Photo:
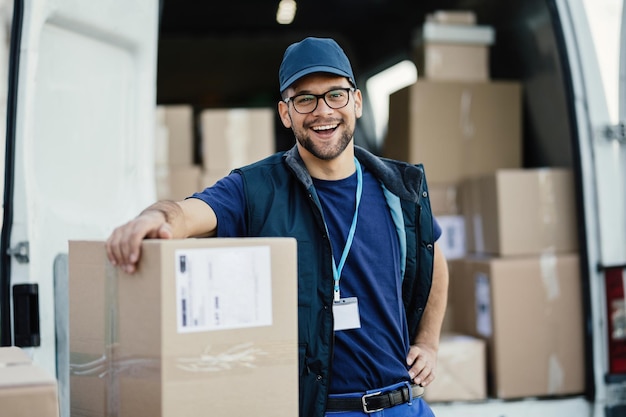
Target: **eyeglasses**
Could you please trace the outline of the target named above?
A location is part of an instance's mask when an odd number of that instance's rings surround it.
[[[301,114],[308,114],[313,112],[317,107],[321,97],[329,108],[334,109],[339,109],[345,107],[349,101],[349,92],[354,92],[355,88],[350,87],[348,88],[337,88],[318,95],[314,94],[300,94],[284,99],[285,104],[286,103],[292,102],[295,110]]]

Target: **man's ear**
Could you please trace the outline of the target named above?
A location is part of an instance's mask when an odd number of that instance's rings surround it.
[[[357,119],[361,117],[362,115],[362,94],[360,90],[356,89],[354,92],[355,111],[356,117]]]
[[[278,112],[280,117],[283,124],[286,128],[291,128],[292,126],[291,119],[289,113],[289,108],[288,104],[283,101],[279,101],[278,104]]]

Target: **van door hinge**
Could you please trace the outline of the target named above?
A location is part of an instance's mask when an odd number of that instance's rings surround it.
[[[603,134],[605,138],[610,140],[614,140],[622,144],[626,144],[626,126],[624,123],[620,123],[612,126],[606,126],[603,130]]]
[[[18,263],[29,263],[29,242],[19,242],[15,247],[7,249],[7,254],[10,256],[14,256]]]

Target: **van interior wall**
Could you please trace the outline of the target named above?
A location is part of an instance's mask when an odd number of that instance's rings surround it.
[[[201,36],[160,36],[158,50],[157,85],[157,104],[188,104],[193,106],[195,113],[199,114],[205,108],[234,108],[267,107],[275,108],[280,97],[278,91],[278,67],[285,47],[284,43],[268,37],[230,37],[226,36],[218,38]],[[293,140],[290,136],[290,132],[283,128],[276,112],[276,125],[277,149],[281,150],[288,149]],[[196,131],[197,140],[200,134]],[[199,158],[200,151],[195,156]]]
[[[332,33],[316,28],[314,22],[308,22],[308,30],[284,28],[279,34],[261,30],[257,33],[251,28],[241,27],[235,34],[225,31],[223,36],[217,34],[185,33],[162,30],[159,41],[157,83],[157,104],[191,104],[197,112],[205,108],[260,107],[275,107],[279,99],[277,74],[282,54],[287,45],[308,35],[335,37],[344,47],[353,62],[356,74],[367,73],[373,68],[380,68],[382,62],[390,62],[390,52],[398,59],[411,56],[411,38],[388,45],[375,45],[380,52],[380,60],[374,63],[371,52],[364,59],[363,46],[355,36],[347,31]],[[552,14],[553,0],[461,0],[444,2],[438,7],[426,2],[412,30],[419,30],[426,14],[438,9],[457,10],[471,10],[476,13],[478,24],[494,26],[497,40],[490,50],[490,70],[492,79],[520,80],[523,86],[523,111],[524,165],[528,167],[569,167],[573,165],[571,124],[563,68]],[[292,147],[293,137],[290,131],[284,128],[276,115],[276,149],[281,150]],[[362,136],[368,137],[371,125],[361,123],[358,127]],[[394,22],[380,22],[383,28],[391,28]],[[165,13],[172,9],[166,1]],[[415,11],[407,5],[406,13]]]
[[[491,71],[493,78],[516,79],[521,80],[523,87],[523,112],[524,166],[529,167],[571,167],[575,164],[573,151],[576,138],[572,129],[571,110],[568,106],[568,89],[565,75],[566,65],[563,61],[558,24],[553,14],[555,6],[553,0],[515,0],[498,9],[499,15],[492,14],[496,10],[487,8],[480,16],[496,28],[496,42],[492,49]]]

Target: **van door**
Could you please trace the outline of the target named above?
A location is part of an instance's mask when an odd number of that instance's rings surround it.
[[[113,228],[129,218],[155,199],[153,168],[153,125],[156,96],[156,60],[159,8],[159,0],[16,0],[14,4],[6,142],[4,212],[2,228],[0,304],[0,324],[1,344],[23,346],[36,363],[55,374],[57,361],[55,309],[68,306],[61,290],[55,298],[55,285],[62,285],[69,239],[105,239]]]
[[[579,138],[580,176],[583,192],[584,227],[586,238],[587,271],[589,278],[585,288],[589,294],[589,330],[593,336],[588,346],[593,364],[590,368],[594,386],[596,411],[606,407],[602,414],[608,416],[624,415],[626,411],[626,306],[624,300],[624,283],[626,279],[626,139],[624,126],[626,111],[624,104],[626,57],[624,50],[626,39],[623,0],[583,0],[571,1],[561,0],[556,2],[559,13],[563,18],[563,30],[571,74],[573,110]]]

